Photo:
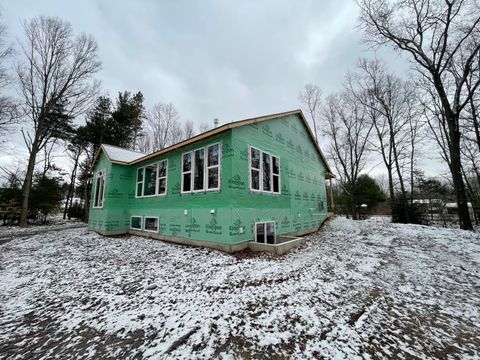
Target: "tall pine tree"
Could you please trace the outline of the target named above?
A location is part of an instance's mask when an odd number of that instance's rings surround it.
[[[115,141],[114,145],[135,150],[139,147],[137,143],[142,131],[142,124],[145,113],[145,109],[143,104],[144,98],[140,91],[132,96],[129,91],[119,92],[116,102],[116,107],[112,114],[114,127]]]

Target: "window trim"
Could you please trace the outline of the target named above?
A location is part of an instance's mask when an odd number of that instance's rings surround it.
[[[130,216],[130,224],[129,229],[133,230],[142,231],[143,229],[143,216],[133,215],[135,216]],[[140,218],[141,220],[141,224],[140,228],[133,228],[132,225],[132,218]]]
[[[143,226],[143,231],[147,232],[158,233],[159,233],[160,225],[159,220],[159,216],[144,216],[143,219],[142,228]],[[157,230],[147,230],[145,227],[146,219],[148,218],[152,218],[157,220]]]
[[[277,245],[277,236],[276,225],[275,221],[260,221],[254,223],[254,242],[256,243],[260,243],[258,242],[257,241],[257,224],[263,224],[264,230],[265,242],[259,244],[272,245]],[[266,227],[267,223],[273,223],[274,227],[274,243],[272,244],[268,244],[267,241],[267,229]]]
[[[248,168],[249,184],[249,188],[250,192],[258,193],[262,193],[274,195],[281,195],[281,164],[280,157],[269,152],[264,151],[257,147],[249,145],[248,150],[249,155],[248,158]],[[270,180],[271,178],[270,187],[271,191],[263,190],[263,179],[264,175],[263,166],[263,155],[264,153],[270,156]],[[260,152],[260,168],[258,169],[252,167],[251,154],[252,148]],[[252,176],[251,174],[252,170],[259,171],[259,189],[252,189]],[[277,158],[279,165],[279,174],[273,174],[273,158]],[[273,188],[273,177],[278,175],[279,184],[278,192],[274,192]]]
[[[168,158],[166,158],[150,164],[148,164],[143,166],[137,167],[135,182],[135,198],[146,198],[155,197],[166,196],[168,192]],[[145,184],[146,168],[155,165],[156,168],[155,171],[156,176],[155,187],[155,193],[151,195],[143,195],[144,191]],[[159,175],[160,163],[166,160],[166,173],[165,177],[166,181],[165,193],[161,194],[158,193],[159,189]],[[138,171],[143,168],[143,176],[141,181],[138,181]],[[143,184],[140,197],[137,192],[138,190],[138,184]]]
[[[181,156],[181,194],[192,194],[196,193],[217,192],[221,191],[222,148],[222,142],[220,141],[210,144],[206,145],[202,147],[195,148],[185,152]],[[204,169],[203,188],[201,189],[194,190],[194,186],[195,152],[204,149]],[[218,156],[219,158],[218,165],[208,166],[208,148],[215,145],[218,145]],[[219,176],[217,188],[208,188],[208,170],[217,167],[218,169],[218,176]],[[183,159],[185,155],[190,153],[191,159],[191,171],[183,171]],[[190,173],[190,191],[184,191],[184,175]]]
[[[95,174],[95,186],[93,194],[94,195],[93,204],[93,208],[95,209],[99,209],[103,208],[104,203],[105,199],[105,194],[106,174],[106,168],[105,168],[98,170]],[[102,178],[103,179],[103,183],[101,199],[101,206],[96,205],[97,185],[98,187],[97,182],[98,178]]]

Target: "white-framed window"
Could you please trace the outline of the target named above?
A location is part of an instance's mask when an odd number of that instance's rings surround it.
[[[105,185],[106,169],[102,169],[97,172],[95,176],[94,202],[93,207],[96,208],[103,208],[104,199],[105,191]]]
[[[142,196],[146,197],[147,196],[154,196],[156,193],[156,182],[157,168],[157,164],[150,164],[152,165],[145,166],[143,171],[144,175],[143,184],[143,192]]]
[[[144,168],[142,167],[137,169],[136,188],[136,197],[140,197],[142,196],[143,188],[144,172]]]
[[[167,191],[168,179],[167,175],[168,171],[168,160],[166,159],[161,161],[158,164],[157,185],[156,191],[157,195],[166,195]]]
[[[220,190],[220,174],[221,170],[220,163],[220,144],[218,143],[216,144],[212,144],[207,147],[207,161],[206,165],[207,169],[206,173],[207,181],[207,190]]]
[[[281,194],[280,173],[280,158],[267,152],[262,151],[257,148],[250,146],[249,151],[249,175],[250,191],[255,192],[259,192],[275,194]]]
[[[143,230],[145,231],[158,233],[159,227],[159,217],[149,216],[145,216],[144,219],[144,224]]]
[[[221,143],[216,143],[193,150],[182,154],[182,165],[181,192],[186,193],[210,191],[219,191],[221,182]]]
[[[260,182],[261,176],[260,172],[261,168],[261,151],[253,147],[250,147],[250,190],[253,191],[261,191],[260,188]]]
[[[255,242],[267,244],[276,244],[276,233],[275,222],[256,222],[255,225],[255,229],[254,233],[255,237]]]
[[[263,192],[272,192],[272,180],[271,173],[272,169],[271,162],[271,157],[270,153],[262,152],[262,188]]]
[[[205,187],[205,148],[201,148],[193,151],[193,192],[198,192],[204,191]]]
[[[277,157],[272,155],[272,192],[276,194],[280,194],[281,190],[280,177],[280,159]]]
[[[143,230],[143,217],[141,216],[131,216],[130,219],[130,229],[137,230]]]
[[[192,184],[192,152],[187,152],[182,155],[182,177],[181,181],[182,185],[181,190],[182,193],[186,193],[191,192]]]
[[[167,191],[168,165],[168,160],[166,159],[155,163],[138,168],[137,167],[136,186],[136,197],[148,197],[162,195],[166,195]]]

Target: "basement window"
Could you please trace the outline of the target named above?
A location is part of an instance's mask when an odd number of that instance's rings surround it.
[[[104,199],[105,191],[105,179],[106,171],[107,170],[103,169],[96,173],[95,182],[94,203],[93,207],[96,208],[103,208]]]
[[[221,159],[220,152],[221,147],[219,142],[183,154],[182,159],[182,193],[187,193],[209,191],[216,191],[220,190]]]
[[[165,195],[167,191],[168,163],[166,159],[157,163],[151,164],[137,169],[136,188],[136,197],[148,197],[161,195]]]
[[[250,147],[249,156],[250,156],[249,163],[250,191],[276,194],[280,194],[280,159],[277,157],[267,152],[262,151],[254,147]]]
[[[131,216],[130,221],[130,229],[137,230],[142,230],[142,219],[144,219],[140,216]]]
[[[159,217],[149,217],[145,216],[144,219],[144,231],[153,232],[154,232],[158,233],[159,225]]]
[[[255,223],[255,241],[259,243],[270,244],[274,244],[276,243],[275,222],[258,222],[260,223]]]

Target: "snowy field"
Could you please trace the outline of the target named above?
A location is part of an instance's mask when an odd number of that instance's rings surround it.
[[[0,246],[0,359],[101,358],[205,359],[362,358],[479,358],[480,351],[480,234],[451,229],[443,229],[409,225],[393,225],[381,218],[355,222],[339,218],[332,221],[318,234],[310,236],[306,245],[282,258],[244,253],[234,256],[211,250],[181,246],[135,237],[105,238],[82,229],[73,229],[15,239]]]

